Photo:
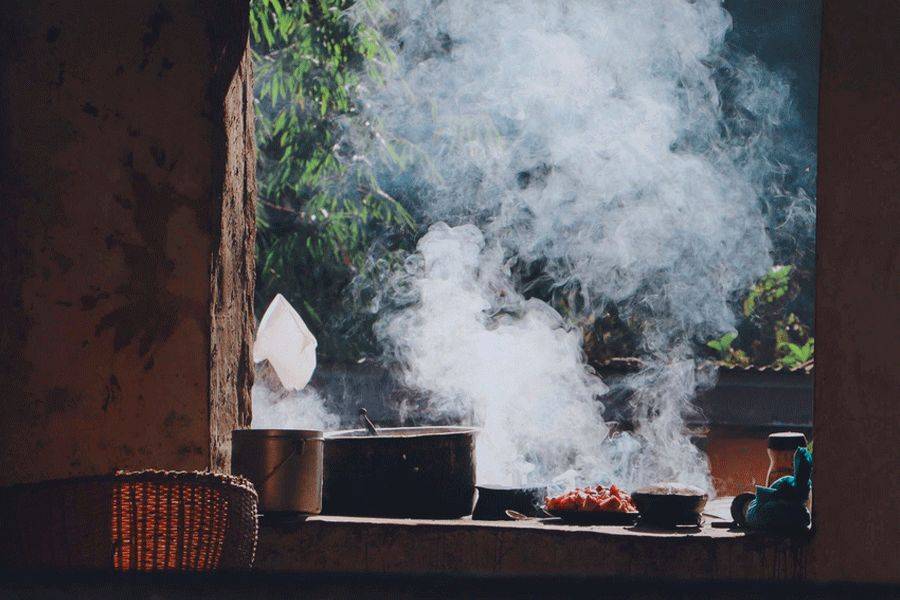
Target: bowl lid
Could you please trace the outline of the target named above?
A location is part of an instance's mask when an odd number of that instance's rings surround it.
[[[770,434],[768,437],[768,448],[775,450],[795,450],[800,447],[807,446],[807,441],[805,435],[799,432],[793,432],[789,431]]]
[[[674,496],[691,497],[703,497],[708,495],[705,491],[695,486],[673,482],[665,482],[657,484],[643,487],[634,491],[632,495]]]

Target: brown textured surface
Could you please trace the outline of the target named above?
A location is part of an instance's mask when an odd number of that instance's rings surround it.
[[[861,2],[825,2],[822,47],[819,154],[815,396],[814,411],[814,576],[819,580],[900,581],[900,487],[897,442],[900,437],[900,374],[897,357],[900,239],[900,206],[898,202],[900,106],[900,49],[897,32],[900,21],[900,4],[892,0]],[[848,503],[848,491],[862,503]]]
[[[765,485],[769,464],[769,458],[767,454],[767,440],[765,435],[736,428],[712,428],[707,438],[706,450],[709,460],[711,474],[717,493],[733,496],[744,492],[753,491],[755,485]]]
[[[148,1],[83,3],[23,0],[3,3],[0,42],[0,244],[2,339],[0,343],[0,392],[4,411],[0,426],[0,483],[107,472],[117,468],[161,467],[191,469],[222,465],[222,436],[211,435],[210,420],[221,432],[237,419],[236,401],[246,402],[247,377],[235,364],[244,357],[239,343],[221,341],[230,327],[239,338],[252,322],[246,285],[231,267],[248,265],[252,238],[252,183],[244,186],[248,129],[239,124],[222,129],[223,117],[240,121],[247,104],[241,92],[249,80],[246,68],[222,105],[246,44],[246,15],[237,27],[221,31],[229,14],[221,3]],[[232,0],[232,14],[246,11],[246,3]],[[211,337],[211,316],[219,332]]]
[[[808,540],[743,534],[707,527],[690,535],[667,532],[648,533],[621,526],[580,527],[521,522],[436,521],[314,516],[294,527],[261,527],[255,567],[261,571],[319,573],[465,574],[483,576],[549,576],[661,578],[689,581],[731,580],[795,580],[804,578]]]
[[[251,59],[247,43],[238,47],[233,40],[247,40],[248,18],[248,4],[238,2],[231,13],[223,15],[219,31],[222,45],[227,51],[221,66],[226,88],[222,117],[224,129],[219,132],[226,167],[218,172],[222,175],[218,238],[211,273],[211,325],[209,398],[210,402],[210,463],[213,470],[226,471],[230,470],[231,432],[236,426],[248,426],[250,421],[250,391],[253,381],[252,354],[251,347],[255,330],[253,312],[256,180],[255,171],[254,119]]]

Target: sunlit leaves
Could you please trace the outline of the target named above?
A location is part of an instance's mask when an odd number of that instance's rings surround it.
[[[394,231],[409,231],[414,221],[403,207],[380,188],[367,160],[353,160],[340,154],[341,121],[356,114],[355,95],[361,76],[377,77],[383,65],[392,64],[393,57],[377,33],[347,18],[353,0],[253,0],[251,7],[251,34],[257,118],[256,129],[258,156],[257,180],[259,197],[258,228],[258,302],[263,305],[276,291],[285,294],[317,330],[332,313],[346,283],[364,269],[371,237]],[[383,11],[378,0],[360,0],[359,10]]]

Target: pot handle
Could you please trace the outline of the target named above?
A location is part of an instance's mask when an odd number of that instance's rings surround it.
[[[286,462],[294,456],[302,453],[305,444],[305,440],[301,438],[296,441],[293,448],[289,454],[285,457],[274,467],[270,471],[259,483],[259,487],[267,482]]]

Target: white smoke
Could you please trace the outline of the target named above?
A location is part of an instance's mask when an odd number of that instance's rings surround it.
[[[485,248],[481,231],[471,224],[452,229],[442,222],[434,226],[418,243],[419,254],[407,264],[408,291],[412,304],[381,319],[376,326],[380,338],[389,341],[407,368],[407,383],[432,393],[431,411],[481,425],[482,432],[477,445],[478,478],[482,481],[520,484],[558,474],[554,469],[566,465],[597,475],[607,474],[611,465],[601,462],[605,427],[597,397],[607,390],[599,378],[587,372],[583,363],[580,333],[567,329],[561,317],[542,301],[525,299],[513,289],[498,248]]]
[[[340,418],[327,409],[325,400],[315,389],[308,387],[298,391],[274,391],[262,383],[255,383],[251,391],[253,411],[252,424],[253,429],[292,429],[325,430],[336,429],[340,424]]]
[[[395,1],[386,13],[357,15],[382,31],[396,51],[397,64],[383,83],[364,88],[365,115],[392,139],[410,141],[409,165],[399,174],[384,173],[392,189],[405,191],[423,220],[463,226],[433,226],[392,288],[395,311],[380,303],[379,335],[392,357],[405,367],[408,383],[431,394],[430,410],[479,423],[479,480],[505,483],[546,479],[567,471],[586,481],[615,477],[634,485],[674,479],[710,488],[707,462],[686,437],[684,417],[699,384],[692,359],[696,343],[735,328],[735,315],[728,302],[771,267],[767,174],[782,167],[766,160],[772,133],[791,110],[788,86],[757,63],[734,78],[737,102],[754,124],[753,135],[737,134],[724,116],[715,71],[733,67],[724,56],[724,38],[732,23],[716,0],[503,1]],[[641,321],[641,350],[650,367],[633,379],[636,434],[610,441],[596,397],[604,385],[584,369],[579,330],[570,330],[553,308],[517,292],[505,262],[512,259],[540,266],[557,285],[577,289],[588,312],[613,303],[621,315]],[[781,214],[800,215],[804,199],[780,195]],[[353,138],[356,146],[372,142]]]

